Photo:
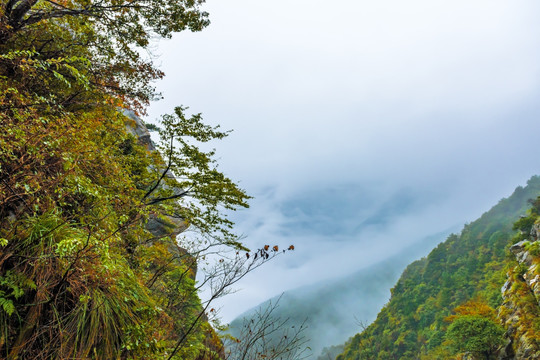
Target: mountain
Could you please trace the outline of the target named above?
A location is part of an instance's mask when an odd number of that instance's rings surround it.
[[[287,291],[279,297],[268,300],[241,315],[230,323],[231,334],[239,335],[244,319],[252,317],[260,309],[265,309],[272,304],[277,304],[276,309],[271,313],[274,319],[288,320],[287,325],[292,326],[305,325],[304,335],[313,355],[319,354],[323,348],[335,344],[342,343],[356,332],[365,324],[372,322],[383,305],[388,301],[390,294],[389,290],[409,262],[424,255],[444,238],[451,231],[435,234],[415,243],[404,250],[400,254],[346,276]]]
[[[537,225],[540,201],[534,201],[540,193],[540,177],[535,176],[529,180],[526,187],[518,187],[510,197],[501,201],[477,220],[465,226],[460,234],[450,235],[446,241],[438,245],[427,257],[412,263],[408,266],[393,289],[391,299],[378,315],[376,320],[361,333],[354,336],[345,344],[344,350],[336,360],[381,359],[456,359],[456,354],[471,359],[523,359],[540,359],[540,311],[539,304],[540,256]]]

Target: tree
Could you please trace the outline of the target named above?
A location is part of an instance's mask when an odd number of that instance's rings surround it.
[[[158,153],[148,153],[138,140],[125,132],[124,116],[117,112],[85,112],[57,123],[45,118],[41,121],[20,121],[4,114],[9,129],[0,138],[4,145],[0,159],[0,239],[0,320],[4,325],[0,330],[0,350],[5,357],[40,358],[96,357],[101,358],[148,358],[195,359],[203,353],[209,358],[216,356],[202,341],[211,332],[204,319],[213,300],[225,294],[230,287],[249,272],[282,252],[268,246],[249,254],[231,229],[232,225],[220,211],[222,207],[230,209],[246,205],[246,194],[216,169],[211,154],[199,151],[192,143],[197,140],[205,141],[225,135],[202,123],[200,116],[186,118],[178,108],[176,114],[165,121],[164,135],[169,134],[168,162],[163,161]],[[215,248],[220,256],[216,265],[207,272],[201,284],[196,286],[194,276],[196,264]],[[179,223],[170,225],[171,233],[150,231],[144,226],[155,216],[164,224],[179,219]],[[188,223],[197,230],[198,238],[189,237],[178,246],[175,227],[184,228]],[[212,290],[209,300],[200,304],[197,290],[209,283]],[[98,115],[109,115],[108,121],[102,121]],[[173,170],[180,178],[166,176]],[[224,246],[234,253],[229,259]],[[175,144],[176,136],[181,136],[180,144]]]
[[[456,352],[467,352],[471,353],[477,358],[490,359],[500,345],[502,345],[503,339],[504,329],[492,320],[487,318],[476,315],[464,315],[455,319],[448,329],[446,336],[451,343],[451,348]]]
[[[25,85],[28,95],[36,95],[24,106],[61,106],[73,109],[74,105],[87,106],[97,101],[88,101],[93,89],[115,96],[121,103],[115,104],[129,107],[142,112],[148,101],[157,96],[150,82],[162,77],[163,73],[154,67],[151,58],[143,58],[141,49],[146,49],[152,36],[169,37],[174,33],[185,30],[200,31],[209,24],[208,14],[200,10],[201,0],[56,0],[6,0],[0,7],[0,53],[2,57],[4,70],[13,81],[20,77],[29,78],[25,72],[32,68],[36,82]]]
[[[445,321],[451,323],[457,319],[461,317],[469,315],[474,316],[485,318],[494,321],[497,319],[496,311],[491,307],[483,299],[477,298],[465,302],[454,309],[453,310],[454,315],[451,315],[445,318]]]
[[[271,301],[265,306],[258,309],[250,316],[243,319],[243,323],[239,334],[233,334],[226,343],[227,347],[227,360],[255,360],[259,359],[272,360],[299,360],[304,359],[310,356],[307,345],[308,339],[305,338],[304,333],[306,329],[305,321],[298,326],[289,325],[289,319],[284,319],[280,317],[275,317],[274,312],[279,305],[281,296],[274,301]]]
[[[218,243],[232,246],[245,250],[236,239],[235,235],[231,231],[233,223],[221,214],[221,209],[232,210],[241,207],[248,207],[247,199],[251,198],[231,180],[218,170],[214,156],[216,151],[202,152],[197,145],[197,142],[205,143],[215,139],[221,139],[227,136],[228,132],[219,131],[219,126],[211,127],[203,123],[201,114],[196,114],[189,117],[185,115],[185,107],[176,107],[174,115],[165,115],[162,119],[162,129],[160,133],[162,142],[158,149],[168,157],[168,161],[159,178],[146,193],[143,198],[146,205],[165,204],[173,207],[170,212],[187,221],[201,232],[215,239],[219,238]],[[193,200],[187,204],[189,198]],[[175,176],[166,176],[171,173]],[[179,204],[178,200],[185,201]]]
[[[227,133],[204,124],[200,115],[186,116],[183,106],[163,119],[161,155],[142,146],[140,140],[126,131],[127,118],[121,110],[130,108],[143,113],[148,101],[157,96],[150,82],[164,75],[142,54],[152,36],[167,36],[186,29],[197,31],[208,25],[207,14],[198,9],[203,1],[125,0],[7,0],[0,5],[0,160],[0,357],[27,359],[71,358],[212,359],[219,357],[218,344],[207,345],[205,338],[215,342],[215,334],[204,319],[211,302],[247,273],[282,252],[261,249],[250,253],[234,232],[225,212],[247,206],[248,195],[218,169],[212,153],[200,151],[196,144],[225,137]],[[196,264],[210,252],[219,256],[215,267],[211,267],[202,283],[213,283],[210,299],[201,304],[195,279]],[[185,243],[178,244],[174,235],[189,226],[197,232],[197,237],[185,237]],[[151,222],[158,222],[172,231],[151,231]]]
[[[209,23],[207,19],[208,14],[199,10],[199,6],[205,0],[183,0],[175,1],[153,0],[122,0],[118,1],[106,0],[46,0],[7,0],[4,5],[1,19],[2,31],[0,39],[0,43],[4,43],[18,33],[25,30],[35,24],[49,20],[71,18],[79,18],[83,21],[91,21],[99,24],[99,29],[111,36],[119,38],[124,37],[124,45],[133,42],[140,46],[147,46],[151,30],[162,36],[169,36],[174,32],[182,31],[188,28],[193,31],[199,31]]]

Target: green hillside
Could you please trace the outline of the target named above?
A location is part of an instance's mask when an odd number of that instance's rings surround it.
[[[396,282],[400,274],[409,262],[424,255],[444,238],[450,231],[429,236],[406,248],[399,254],[349,275],[324,281],[285,292],[279,299],[278,307],[272,313],[273,319],[288,319],[289,326],[298,326],[305,323],[306,327],[304,334],[312,353],[315,357],[325,347],[344,342],[349,337],[356,333],[362,324],[367,324],[374,320],[379,310],[389,299],[391,286]],[[230,325],[231,333],[238,335],[244,318],[249,318],[259,309],[268,307],[270,303],[276,303],[277,297],[266,301],[236,318]]]
[[[248,195],[218,169],[214,153],[199,150],[201,143],[224,138],[229,133],[204,124],[200,114],[189,115],[181,105],[160,119],[160,143],[153,145],[150,134],[137,114],[145,115],[149,101],[158,98],[153,82],[164,76],[149,57],[143,55],[153,41],[186,30],[199,31],[208,25],[208,14],[200,9],[201,1],[165,1],[9,0],[0,2],[0,359],[125,359],[212,360],[225,358],[222,343],[208,320],[210,303],[250,269],[272,257],[277,251],[258,250],[260,261],[250,260],[225,211],[247,207]],[[204,274],[220,284],[205,303],[199,297],[200,286],[195,281],[198,262],[203,255],[200,243],[207,249],[225,251],[217,267],[208,269]],[[198,235],[179,240],[176,236],[188,228]]]
[[[458,328],[452,321],[452,317],[463,315],[467,319],[476,321],[481,309],[497,309],[502,303],[501,288],[506,280],[506,269],[513,264],[508,255],[508,248],[514,235],[513,224],[525,214],[530,206],[529,199],[535,199],[540,193],[540,178],[536,176],[529,180],[526,187],[518,187],[510,197],[501,201],[477,220],[465,226],[460,234],[449,236],[447,240],[439,245],[425,258],[414,262],[408,266],[393,289],[391,299],[378,315],[376,320],[363,332],[354,336],[347,343],[344,351],[336,360],[381,359],[455,359],[451,336],[447,334],[448,327]],[[524,224],[522,237],[528,236],[528,232],[536,219],[529,217],[519,221]],[[494,319],[495,310],[486,311],[482,316]]]

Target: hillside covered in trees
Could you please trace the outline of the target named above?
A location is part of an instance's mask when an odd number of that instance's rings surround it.
[[[449,231],[442,234],[437,234],[427,237],[387,259],[343,277],[334,278],[311,285],[286,291],[281,295],[266,301],[242,314],[230,323],[229,329],[232,334],[239,334],[245,321],[250,319],[259,311],[275,304],[276,306],[271,315],[275,321],[287,319],[287,325],[298,327],[302,325],[306,327],[302,334],[306,340],[306,345],[310,347],[311,358],[315,359],[325,347],[344,342],[358,331],[359,326],[372,322],[381,308],[388,300],[390,293],[389,289],[395,284],[401,273],[410,262],[425,255],[448,235]],[[279,331],[267,337],[268,341],[275,341],[282,335]],[[323,360],[329,359],[325,354]]]
[[[540,177],[532,177],[525,188],[518,187],[510,197],[501,201],[477,220],[465,226],[460,234],[449,236],[447,240],[436,247],[428,256],[409,265],[393,289],[390,301],[379,313],[376,320],[361,333],[354,336],[346,344],[343,352],[336,360],[381,359],[536,359],[540,358],[540,285],[540,258],[538,232],[540,220],[539,212]]]
[[[208,321],[214,311],[211,302],[252,269],[277,255],[278,249],[267,246],[251,253],[240,243],[225,212],[247,206],[248,195],[217,169],[213,151],[200,151],[198,144],[227,136],[227,132],[205,125],[200,114],[187,115],[186,108],[178,106],[171,115],[164,115],[159,126],[161,142],[156,148],[138,114],[144,114],[149,101],[159,96],[151,84],[164,75],[145,55],[151,38],[166,37],[183,30],[200,31],[209,24],[208,15],[199,9],[203,1],[128,0],[2,0],[0,4],[0,219],[0,359],[216,359],[226,357],[223,345]],[[207,261],[199,284],[194,281],[200,262],[210,252],[215,253],[215,265]],[[197,293],[203,285],[211,290],[209,297],[202,303]],[[190,235],[177,240],[176,236],[187,229]]]

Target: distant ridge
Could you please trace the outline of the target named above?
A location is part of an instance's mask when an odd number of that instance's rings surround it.
[[[501,287],[506,279],[505,268],[508,247],[515,232],[512,228],[514,222],[527,213],[529,199],[536,199],[540,194],[540,177],[534,176],[528,182],[526,187],[518,187],[510,197],[502,200],[477,220],[465,226],[460,235],[451,235],[425,258],[410,264],[392,290],[392,296],[389,302],[378,315],[376,320],[363,332],[352,337],[345,346],[344,351],[336,360],[381,359],[447,359],[449,355],[443,343],[448,323],[444,321],[453,309],[469,300],[479,299],[496,309],[502,304]]]
[[[300,324],[306,320],[307,329],[304,334],[311,341],[307,344],[311,347],[314,359],[323,348],[335,344],[342,343],[360,329],[360,322],[367,325],[374,320],[378,312],[389,299],[391,286],[396,282],[400,274],[409,262],[427,254],[430,250],[444,239],[455,228],[440,233],[429,236],[411,245],[396,255],[349,275],[324,281],[285,292],[281,297],[278,308],[274,312],[275,318],[288,319],[291,325]],[[275,302],[278,296],[266,301],[238,316],[230,325],[231,333],[237,334],[244,318],[249,318],[258,308],[264,308],[271,302]],[[328,266],[337,266],[335,263]]]

